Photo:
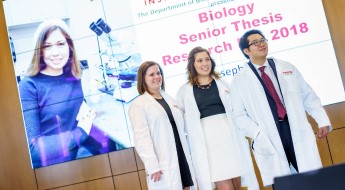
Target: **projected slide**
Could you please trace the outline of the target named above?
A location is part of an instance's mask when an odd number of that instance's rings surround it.
[[[28,3],[23,0],[3,1],[8,31],[13,43],[15,76],[18,82],[26,132],[33,168],[41,167],[133,147],[132,132],[127,113],[129,105],[138,95],[136,88],[136,75],[139,65],[144,61],[150,60],[158,62],[164,70],[167,92],[174,97],[181,84],[186,83],[186,69],[188,52],[197,45],[209,49],[217,64],[216,68],[229,83],[247,61],[238,47],[238,38],[249,29],[259,29],[265,34],[269,44],[269,56],[288,61],[295,65],[320,97],[324,106],[345,100],[344,90],[339,70],[321,0],[310,2],[295,0],[286,1],[282,0],[132,0],[125,1],[105,0],[82,1],[54,0],[48,2],[43,1],[32,1],[29,7],[41,7],[37,10],[21,9]],[[38,75],[44,75],[45,70],[29,76],[28,72],[35,52],[45,52],[49,49],[62,51],[63,43],[54,43],[37,47],[34,38],[35,31],[42,22],[53,18],[61,20],[67,25],[82,72],[80,80],[81,90],[77,96],[73,91],[52,82],[46,78],[57,79],[51,76],[44,76],[46,83],[41,83],[41,86],[27,85],[27,81],[35,81]],[[82,120],[82,115],[86,115],[87,120]]]
[[[162,64],[167,78],[167,91],[174,95],[178,88],[176,81],[183,83],[187,79],[184,75],[185,71],[187,54],[194,46],[201,46],[209,49],[216,61],[218,71],[227,79],[231,81],[234,75],[241,71],[242,65],[247,62],[238,47],[238,38],[249,29],[259,29],[265,34],[269,44],[269,56],[284,60],[292,63],[300,70],[305,78],[321,98],[323,105],[327,105],[344,101],[344,91],[330,35],[321,0],[310,2],[294,0],[290,1],[276,0],[215,0],[163,1],[159,3],[151,3],[147,0],[145,4],[132,3],[137,34],[141,34],[138,38],[143,58],[156,60]]]

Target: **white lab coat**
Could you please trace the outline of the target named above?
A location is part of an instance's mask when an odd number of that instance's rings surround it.
[[[259,136],[254,141],[254,152],[255,159],[261,174],[264,186],[268,186],[272,184],[275,177],[291,174],[290,168],[278,133],[277,128],[266,97],[264,89],[255,74],[250,68],[248,64],[245,64],[242,71],[234,78],[231,84],[231,96],[233,107],[234,120],[237,126],[243,129],[247,136],[253,139],[259,134]],[[303,78],[299,71],[290,63],[275,59],[274,60],[276,67],[277,75],[280,85],[286,108],[291,131],[299,172],[304,172],[320,168],[322,165],[318,150],[314,133],[311,126],[307,120],[306,111],[314,118],[320,127],[325,126],[330,126],[328,130],[332,130],[329,119],[321,103],[319,98]]]
[[[182,189],[182,185],[179,166],[174,137],[173,130],[167,114],[163,107],[147,92],[135,99],[129,108],[129,116],[134,136],[134,143],[137,151],[145,166],[147,177],[148,186],[150,190],[155,189],[177,190]],[[161,94],[168,104],[172,112],[176,124],[187,161],[193,178],[194,178],[193,167],[191,161],[190,154],[184,130],[184,122],[182,112],[177,106],[176,102],[168,95],[161,90]],[[150,175],[160,170],[163,172],[162,179],[158,182],[154,182],[150,179]]]
[[[200,119],[200,113],[196,103],[195,98],[193,92],[193,86],[189,84],[184,84],[179,90],[177,94],[176,99],[180,107],[184,110],[185,114],[185,118],[186,128],[188,140],[190,147],[195,174],[197,183],[200,190],[209,190],[213,189],[214,184],[211,182],[209,165],[208,162],[205,141],[201,124]],[[218,88],[219,94],[226,111],[235,141],[239,144],[236,145],[238,153],[246,162],[245,174],[242,179],[243,186],[248,186],[248,190],[255,190],[260,189],[256,178],[254,169],[250,153],[248,142],[243,133],[234,126],[231,113],[231,110],[229,84],[222,79],[218,79],[220,80],[215,80]],[[217,138],[216,136],[213,138]]]

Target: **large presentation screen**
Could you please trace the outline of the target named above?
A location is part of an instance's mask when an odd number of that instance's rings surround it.
[[[139,65],[143,62],[151,60],[159,63],[164,71],[167,93],[174,97],[180,86],[186,82],[187,57],[190,50],[197,46],[207,48],[216,62],[216,69],[229,83],[242,69],[244,64],[248,61],[241,52],[238,46],[238,40],[242,34],[251,29],[259,29],[265,34],[269,45],[269,56],[291,62],[300,70],[305,79],[320,97],[323,105],[328,105],[344,101],[345,94],[326,18],[321,0],[310,1],[290,0],[131,0],[124,1],[116,0],[93,0],[89,1],[77,0],[36,0],[32,1],[18,0],[3,1],[11,44],[15,71],[22,107],[28,145],[33,168],[41,167],[127,148],[134,146],[131,128],[127,113],[128,107],[138,95],[136,87],[136,76]],[[80,81],[66,74],[52,75],[44,71],[31,73],[36,57],[43,56],[41,66],[49,62],[48,53],[41,52],[54,52],[59,57],[65,47],[72,47],[65,39],[47,38],[42,51],[37,46],[37,32],[48,20],[50,24],[57,22],[57,18],[66,25],[74,46],[69,54],[75,53],[82,71]],[[35,7],[29,9],[24,7]]]

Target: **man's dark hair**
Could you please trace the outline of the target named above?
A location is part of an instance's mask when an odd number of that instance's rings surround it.
[[[256,29],[252,29],[254,30],[250,30],[245,33],[244,33],[240,39],[239,44],[239,48],[240,46],[241,51],[248,60],[249,58],[250,57],[246,54],[245,54],[243,50],[247,48],[249,48],[249,42],[248,38],[250,35],[257,34],[261,35],[264,39],[265,37],[261,31]]]

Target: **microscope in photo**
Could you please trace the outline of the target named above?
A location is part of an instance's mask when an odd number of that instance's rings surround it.
[[[117,100],[122,101],[127,103],[139,95],[136,88],[136,78],[137,72],[140,62],[140,55],[134,51],[135,44],[131,41],[127,41],[121,40],[119,36],[112,32],[110,26],[101,18],[96,21],[97,22],[92,22],[89,27],[93,31],[97,34],[98,52],[100,59],[100,64],[96,65],[102,74],[102,78],[97,80],[103,85],[99,90],[106,93],[111,95]]]

